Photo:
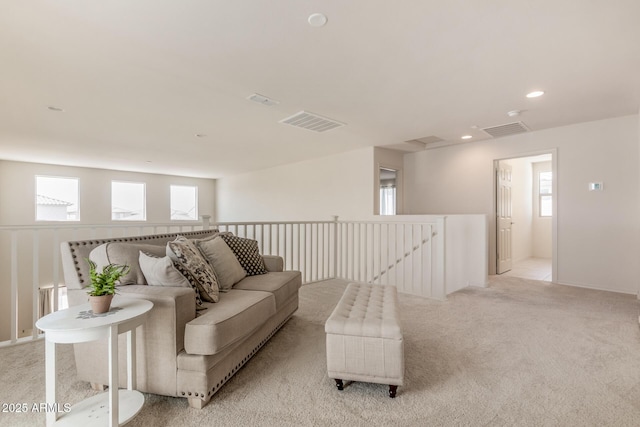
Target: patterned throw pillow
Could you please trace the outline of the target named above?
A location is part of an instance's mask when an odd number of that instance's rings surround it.
[[[255,240],[237,237],[230,234],[221,234],[222,239],[224,240],[234,253],[240,264],[246,272],[248,276],[266,274],[267,272],[263,259],[259,252],[258,246],[258,242]]]
[[[206,306],[203,306],[203,301],[200,293],[199,286],[196,285],[197,281],[192,277],[188,270],[183,267],[179,262],[174,262],[174,265],[179,272],[188,280],[195,292],[196,304],[196,310],[206,310]]]
[[[218,280],[212,268],[201,255],[193,243],[183,236],[178,236],[175,240],[167,243],[167,255],[175,262],[181,265],[189,273],[189,277],[185,275],[198,289],[203,300],[209,302],[218,302],[219,298],[219,287]]]

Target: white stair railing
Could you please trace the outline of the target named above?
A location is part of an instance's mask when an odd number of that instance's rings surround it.
[[[444,270],[444,216],[433,221],[425,223],[392,221],[337,221],[337,278],[354,281],[397,286],[398,291],[422,296],[443,299],[445,295]]]
[[[209,217],[203,217],[203,221],[190,223],[150,224],[145,223],[96,225],[64,224],[45,226],[0,226],[0,333],[0,347],[36,339],[41,336],[34,325],[41,315],[65,307],[63,282],[59,248],[61,241],[112,238],[217,228],[221,231],[229,231],[238,236],[257,240],[261,254],[278,255],[284,259],[285,269],[301,271],[303,284],[334,278],[397,286],[399,292],[444,299],[444,219],[428,223],[354,221],[339,221],[337,217],[330,221],[246,222],[229,222],[211,223]],[[49,309],[40,307],[49,297],[52,301]]]

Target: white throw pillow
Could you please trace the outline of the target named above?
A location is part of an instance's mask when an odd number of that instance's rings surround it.
[[[183,287],[191,288],[191,286],[189,282],[175,267],[172,260],[168,256],[158,257],[148,255],[141,251],[139,252],[139,265],[149,286]]]
[[[231,289],[233,285],[243,279],[246,275],[246,273],[233,252],[221,237],[217,237],[211,240],[199,241],[196,245],[205,258],[213,268],[219,280],[220,291],[225,292]]]
[[[147,284],[144,275],[139,266],[139,252],[144,251],[152,255],[161,256],[165,255],[165,250],[164,246],[145,244],[140,244],[129,242],[110,242],[101,245],[93,249],[90,253],[89,257],[97,266],[99,272],[106,266],[110,264],[125,265],[129,266],[129,272],[118,281],[118,285],[128,285],[132,284],[143,285]]]

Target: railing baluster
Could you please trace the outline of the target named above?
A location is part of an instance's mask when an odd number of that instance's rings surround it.
[[[307,252],[307,245],[310,244],[308,237],[308,233],[307,231],[308,225],[310,228],[310,224],[305,224],[304,229],[304,241],[305,239],[304,246],[304,259],[303,257],[304,263],[304,277],[307,278],[308,276],[308,272],[307,265],[308,267],[307,260],[308,255]]]
[[[39,256],[40,251],[39,248],[39,230],[33,230],[32,267],[32,324],[33,326],[38,319],[38,314],[39,298],[35,298],[40,295],[39,284],[39,263],[40,265]],[[32,328],[32,339],[38,335],[34,325]]]
[[[60,240],[59,229],[54,230],[53,247],[53,283],[54,287],[53,304],[53,312],[58,311],[59,303],[59,297],[58,292],[60,280],[59,274],[60,258]]]
[[[11,318],[10,322],[11,326],[10,337],[12,343],[15,343],[17,339],[17,327],[18,305],[19,304],[18,297],[18,259],[17,236],[18,231],[12,231],[11,236]]]
[[[357,240],[354,240],[354,253],[357,249],[357,256],[356,269],[357,273],[355,275],[355,280],[361,281],[361,268],[362,246],[362,224],[358,222],[357,227]]]
[[[318,280],[324,279],[324,261],[325,257],[324,250],[324,243],[325,239],[324,238],[325,229],[324,224],[318,224],[319,232],[318,240],[318,244],[320,259],[318,265],[318,269],[319,273],[318,276]]]
[[[418,224],[415,226],[417,230],[417,247],[413,250],[416,255],[417,273],[417,283],[419,295],[424,296],[422,274],[422,269],[423,265],[422,260],[422,226]]]
[[[317,229],[317,223],[313,222],[311,223],[310,234],[311,243],[310,248],[310,260],[311,264],[310,268],[311,274],[311,280],[315,282],[317,275],[317,233],[316,235]]]
[[[390,226],[389,224],[385,224],[386,237],[385,252],[385,262],[384,267],[386,271],[385,278],[385,284],[389,285],[390,281],[390,273],[389,269],[390,261],[389,263],[390,247]]]
[[[260,252],[263,253],[264,253],[264,224],[260,224],[260,249],[261,247]]]
[[[294,261],[294,241],[293,237],[294,233],[294,224],[290,224],[289,243],[289,259],[290,261],[289,266],[292,270],[293,269]]]

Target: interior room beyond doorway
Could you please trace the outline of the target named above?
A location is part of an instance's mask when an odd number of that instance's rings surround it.
[[[498,172],[502,173],[503,189],[498,191],[505,195],[504,182],[505,175],[509,177],[508,199],[509,207],[500,206],[505,200],[499,200],[498,212],[508,212],[511,217],[507,221],[511,229],[505,231],[505,219],[501,218],[502,224],[498,226],[498,259],[501,264],[497,267],[500,274],[537,280],[552,281],[553,239],[553,193],[552,154],[538,155],[498,161]],[[505,263],[505,256],[508,252],[508,259]]]

